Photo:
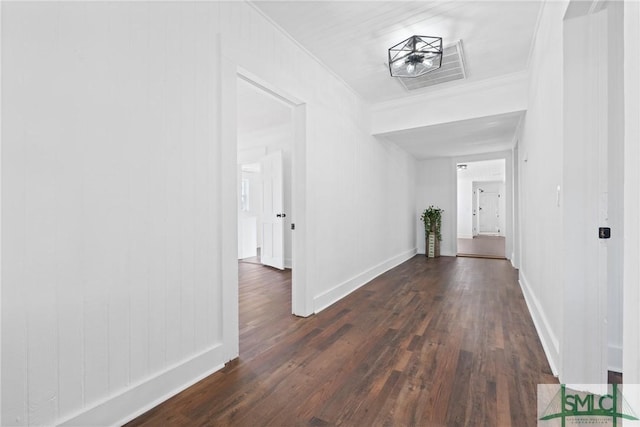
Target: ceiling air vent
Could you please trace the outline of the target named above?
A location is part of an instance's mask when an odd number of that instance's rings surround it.
[[[411,78],[398,78],[396,79],[405,89],[410,91],[447,82],[466,78],[466,74],[464,64],[464,59],[462,45],[460,40],[451,45],[444,47],[443,52],[442,64],[441,68],[432,71],[419,77]]]

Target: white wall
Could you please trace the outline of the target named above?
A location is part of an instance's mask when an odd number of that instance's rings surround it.
[[[456,256],[456,191],[456,167],[453,158],[435,159],[423,160],[418,163],[416,194],[416,210],[414,222],[416,223],[416,237],[418,253],[424,254],[426,244],[425,239],[424,226],[420,218],[423,211],[431,205],[444,209],[442,216],[442,226],[441,230],[442,238],[440,249],[442,256]]]
[[[625,2],[624,7],[624,118],[624,229],[625,233],[624,246],[624,327],[623,371],[625,384],[640,384],[640,323],[640,289],[638,285],[640,278],[640,220],[640,170],[637,166],[640,161],[640,99],[640,82],[637,77],[640,73],[640,4],[633,2]],[[637,414],[640,407],[640,394],[636,388],[635,393],[625,392],[625,397]]]
[[[261,237],[262,239],[261,227],[262,183],[261,172],[257,170],[246,171],[241,170],[239,180],[239,187],[241,188],[242,181],[246,180],[248,185],[248,209],[243,211],[241,199],[241,189],[238,192],[238,231],[238,259],[253,257],[257,255],[257,249],[261,247]]]
[[[608,134],[609,147],[608,154],[608,224],[614,231],[611,239],[608,243],[608,253],[607,295],[608,301],[607,312],[607,332],[609,352],[608,357],[608,363],[610,370],[622,372],[623,314],[624,229],[624,69],[624,35],[622,29],[624,25],[623,19],[624,5],[620,2],[611,2],[607,8],[609,37],[607,50],[609,57],[607,62],[612,65],[608,69],[609,76],[607,89],[609,98],[607,115],[609,119]]]
[[[375,104],[372,110],[372,132],[376,135],[396,131],[438,124],[527,110],[527,89],[528,75],[525,71],[493,78],[440,89],[435,87],[430,91],[428,97],[421,94]]]
[[[306,218],[290,218],[297,226],[306,229],[304,253],[307,261],[303,280],[310,291],[313,311],[317,312],[365,283],[372,277],[406,259],[415,251],[413,212],[414,208],[415,162],[412,157],[395,146],[371,136],[369,107],[339,79],[331,74],[314,59],[300,50],[297,45],[259,16],[257,11],[246,5],[230,2],[221,4],[223,13],[224,59],[305,104],[307,121],[306,132]],[[255,51],[255,40],[273,40],[268,44]],[[230,78],[223,81],[223,86],[234,86]]]
[[[228,75],[224,64],[235,63],[299,98],[306,104],[306,146],[307,217],[296,218],[307,226],[305,280],[317,311],[415,253],[415,160],[396,147],[370,136],[368,106],[332,74],[245,3],[2,3],[3,124],[2,171],[2,425],[71,424],[119,424],[206,375],[237,354],[237,307],[221,307],[223,298],[232,300],[237,291],[236,239],[236,205],[236,160],[234,130],[234,100],[221,103],[219,91],[233,91],[235,74]],[[264,41],[256,51],[255,40]]]
[[[462,177],[460,171],[458,171],[457,182],[457,238],[464,238],[469,239],[473,237],[473,224],[474,220],[473,211],[473,197],[472,180]]]
[[[520,244],[521,248],[520,279],[526,299],[553,369],[563,382],[597,383],[606,381],[606,368],[619,368],[621,337],[621,296],[620,292],[622,219],[620,215],[622,200],[621,108],[622,90],[618,70],[621,66],[620,49],[610,45],[620,45],[620,14],[612,11],[622,3],[609,4],[609,11],[595,13],[583,19],[584,3],[570,5],[568,15],[573,19],[563,20],[568,3],[546,2],[532,54],[529,105],[518,148]],[[597,227],[612,226],[612,234],[619,233],[608,241],[597,240]],[[603,44],[600,50],[608,52],[608,61],[602,62],[591,56],[597,43]],[[601,68],[585,67],[584,60],[589,64],[597,62]],[[610,322],[605,328],[605,315]],[[608,34],[610,46],[606,46]],[[608,289],[602,285],[608,281]]]
[[[3,259],[2,425],[51,425],[128,392],[144,397],[119,400],[120,410],[103,419],[102,424],[117,422],[123,413],[132,412],[156,398],[155,390],[165,393],[211,371],[221,364],[219,248],[219,180],[214,171],[218,168],[213,142],[217,137],[212,118],[216,116],[216,38],[211,23],[217,20],[216,5],[164,3],[153,7],[140,3],[39,3],[2,4],[3,80],[3,134],[3,227],[2,246],[11,248]],[[154,382],[163,377],[163,388]]]
[[[558,373],[563,304],[562,291],[562,254],[563,249],[562,226],[562,212],[557,203],[557,188],[562,181],[562,20],[567,5],[563,2],[545,2],[532,54],[528,107],[519,142],[518,153],[519,186],[520,258],[520,280],[528,305],[554,372]]]

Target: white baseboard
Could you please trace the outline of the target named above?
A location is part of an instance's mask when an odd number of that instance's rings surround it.
[[[459,239],[472,239],[473,237],[473,235],[471,234],[460,234],[456,237]]]
[[[622,346],[612,344],[608,344],[608,368],[610,371],[622,373],[622,365],[623,351]]]
[[[391,269],[413,257],[417,252],[415,248],[406,252],[391,258],[363,272],[314,298],[314,312],[317,313],[343,298],[349,294],[383,273]]]
[[[522,270],[520,270],[519,277],[519,282],[528,308],[548,361],[553,374],[557,377],[559,374],[558,365],[559,367],[559,342],[550,325],[537,299],[531,289]]]
[[[284,267],[288,269],[292,269],[292,258],[285,258],[284,261]]]
[[[513,267],[513,268],[518,269],[519,267],[515,261],[515,254],[516,253],[512,252],[510,257],[509,260],[511,263]]]
[[[222,345],[218,344],[189,359],[171,367],[144,381],[133,385],[122,391],[56,424],[58,426],[121,426],[199,381],[224,367]]]

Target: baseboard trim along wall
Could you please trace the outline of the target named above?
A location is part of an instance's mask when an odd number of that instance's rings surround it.
[[[545,315],[540,306],[539,302],[533,293],[523,272],[520,269],[519,278],[519,283],[521,288],[528,308],[548,361],[553,374],[557,377],[559,374],[558,365],[559,367],[559,341],[553,332]]]
[[[110,425],[119,426],[130,421],[166,400],[208,376],[224,367],[222,344],[217,344],[185,361],[170,367],[154,376],[130,387],[100,402],[57,424],[59,426],[85,426]]]
[[[314,298],[314,313],[318,313],[349,294],[372,280],[376,277],[406,261],[413,257],[417,252],[417,248],[413,249],[391,258],[373,267],[327,291],[315,297]]]

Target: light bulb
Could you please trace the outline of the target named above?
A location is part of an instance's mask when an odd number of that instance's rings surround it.
[[[415,65],[413,63],[409,63],[406,68],[407,73],[411,74],[412,73],[413,73],[415,69]]]
[[[428,68],[432,67],[433,63],[432,59],[428,58],[425,58],[423,61],[423,65]]]

